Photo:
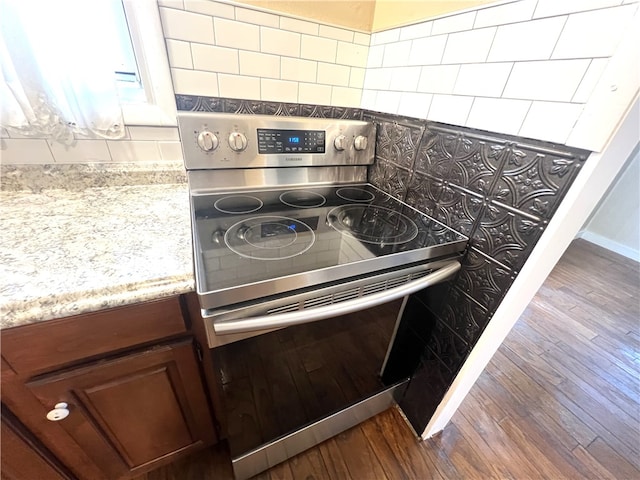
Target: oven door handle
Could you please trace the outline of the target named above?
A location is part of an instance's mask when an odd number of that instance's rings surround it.
[[[400,298],[441,282],[456,273],[461,267],[460,261],[455,260],[424,277],[391,289],[350,300],[321,307],[299,310],[292,312],[254,317],[213,321],[213,329],[217,335],[222,335],[273,329],[314,322],[320,320],[350,313],[375,306]]]

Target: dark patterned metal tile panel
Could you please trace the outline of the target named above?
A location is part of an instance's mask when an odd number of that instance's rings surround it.
[[[414,172],[411,178],[408,188],[406,198],[406,202],[413,207],[422,212],[432,216],[436,208],[437,203],[443,192],[444,186],[443,181],[418,172]]]
[[[259,114],[279,116],[295,116],[361,120],[363,116],[363,110],[354,108],[301,104],[255,100],[238,99],[184,95],[176,95],[177,110],[182,111],[192,111],[249,114]]]
[[[469,351],[469,344],[458,334],[454,332],[453,326],[449,326],[449,321],[439,318],[426,346],[429,349],[434,353],[451,372],[456,372],[466,357]]]
[[[457,140],[457,145],[451,167],[445,178],[449,183],[455,185],[482,196],[489,197],[503,162],[503,151],[502,146],[489,143],[486,139],[459,134]]]
[[[378,121],[376,145],[376,156],[389,162],[392,162],[401,167],[412,171],[417,149],[423,133],[423,129],[404,125],[394,122]]]
[[[506,161],[491,198],[495,201],[522,211],[534,216],[547,219],[552,216],[564,195],[564,193],[577,174],[583,162],[576,157],[569,157],[537,152],[529,148],[517,145],[510,145],[506,152]]]
[[[463,260],[461,269],[458,278],[457,287],[468,295],[489,311],[493,311],[497,306],[507,290],[515,278],[515,276],[510,269],[492,259],[487,257],[474,248],[471,248]]]
[[[422,433],[453,380],[454,376],[434,355],[427,351],[423,357],[419,367],[412,377],[404,396],[400,399],[399,404],[404,414],[418,435]]]
[[[440,131],[436,129],[426,129],[417,153],[415,164],[415,171],[428,175],[441,181],[446,178],[453,164],[453,160],[458,142],[456,135],[448,131]]]
[[[477,339],[489,320],[490,316],[489,312],[480,304],[468,296],[458,288],[454,287],[450,292],[440,314],[443,321],[448,326],[469,344],[474,344]]]
[[[440,198],[436,205],[434,216],[437,220],[452,228],[462,234],[470,237],[478,222],[484,203],[483,197],[468,191],[450,185],[444,187]]]
[[[545,227],[545,222],[536,219],[519,212],[508,209],[492,202],[483,209],[479,225],[474,231],[472,237],[472,245],[485,254],[513,270],[518,271],[523,265]]]
[[[375,163],[369,169],[369,181],[374,185],[390,195],[403,201],[407,192],[411,176],[410,170],[402,168],[392,163],[377,157]]]

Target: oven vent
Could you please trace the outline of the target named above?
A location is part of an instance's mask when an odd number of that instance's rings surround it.
[[[267,312],[268,315],[275,314],[285,313],[295,311],[299,309],[299,303],[292,303],[294,304],[290,304],[270,309]]]
[[[352,289],[341,292],[334,294],[334,303],[338,303],[356,298],[360,296],[360,288],[352,288]]]
[[[383,291],[387,289],[387,280],[383,280],[383,281],[376,282],[362,287],[362,295],[364,296]]]
[[[267,311],[267,315],[291,312],[300,310],[316,308],[340,303],[360,297],[363,297],[394,288],[423,277],[433,272],[433,269],[414,273],[401,275],[396,277],[378,281],[369,284],[351,288],[346,290],[320,296],[305,299],[298,302],[272,308]]]
[[[333,295],[330,294],[306,300],[305,300],[304,304],[304,308],[312,308],[327,305],[334,303],[333,300]]]

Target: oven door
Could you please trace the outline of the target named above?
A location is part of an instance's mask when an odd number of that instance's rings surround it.
[[[266,301],[253,306],[228,311],[212,312],[207,319],[215,366],[219,374],[229,446],[236,479],[249,478],[389,408],[402,394],[412,372],[381,379],[384,368],[408,294],[447,279],[461,267],[458,261],[451,259],[323,288],[274,301],[279,307]],[[398,279],[409,279],[404,285]]]

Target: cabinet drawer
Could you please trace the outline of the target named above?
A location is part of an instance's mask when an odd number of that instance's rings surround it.
[[[12,328],[1,331],[2,355],[16,373],[39,373],[57,367],[119,351],[135,346],[182,334],[187,332],[178,296],[171,298],[120,307],[107,310]]]

